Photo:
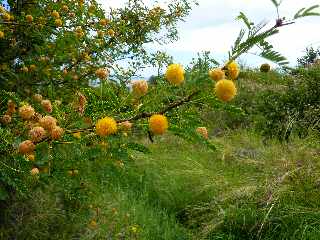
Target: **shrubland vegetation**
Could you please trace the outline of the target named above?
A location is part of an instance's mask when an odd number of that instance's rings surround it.
[[[242,11],[237,19],[243,21],[245,29],[241,30],[229,54],[228,61],[222,64],[211,58],[209,53],[200,54],[186,67],[176,63],[165,52],[147,52],[145,43],[167,43],[178,38],[177,22],[186,17],[196,3],[183,0],[171,1],[166,8],[148,6],[141,1],[131,0],[123,7],[105,12],[96,1],[34,1],[9,1],[9,8],[0,7],[0,110],[1,116],[0,137],[0,239],[318,239],[320,235],[319,206],[320,67],[313,52],[308,51],[299,61],[300,66],[294,69],[288,68],[285,57],[273,50],[273,46],[267,42],[268,38],[278,33],[281,28],[303,17],[318,15],[318,6],[301,9],[289,21],[279,16],[272,28],[264,22],[254,24]],[[257,69],[240,69],[236,59],[254,47],[258,47],[260,56],[283,66],[283,70],[270,70],[270,64],[264,64]],[[132,81],[140,70],[151,66],[156,67],[159,73],[150,80]],[[279,13],[280,2],[272,0],[274,6]]]

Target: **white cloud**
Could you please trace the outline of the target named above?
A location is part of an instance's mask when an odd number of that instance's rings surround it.
[[[276,12],[270,0],[198,0],[200,5],[194,8],[186,21],[179,24],[179,30],[180,40],[172,44],[165,46],[156,46],[173,54],[175,59],[180,62],[184,62],[192,59],[187,59],[186,55],[190,56],[195,56],[197,52],[207,50],[211,51],[219,56],[227,56],[227,52],[234,41],[240,29],[240,23],[235,21],[235,17],[242,11],[246,13],[249,18],[256,22],[263,20],[269,20],[272,25],[276,17]],[[320,21],[320,17],[311,17],[305,19],[299,20],[296,24],[284,27],[280,29],[280,34],[270,39],[276,50],[287,56],[291,63],[295,63],[296,58],[302,55],[305,47],[316,42],[320,46],[320,33],[319,29]],[[319,0],[284,0],[280,8],[280,14],[283,16],[292,17],[298,9],[316,4],[320,4]],[[100,1],[106,7],[121,7],[127,1],[123,0],[112,0],[104,1]],[[145,3],[154,5],[156,1],[146,0]],[[160,0],[161,4],[169,1]],[[246,57],[250,58],[250,54]]]

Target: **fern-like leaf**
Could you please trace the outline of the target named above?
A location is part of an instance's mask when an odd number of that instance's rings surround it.
[[[294,16],[294,19],[296,19],[309,16],[320,16],[320,13],[318,12],[312,12],[315,10],[319,8],[320,6],[320,5],[314,5],[310,7],[306,9],[307,8],[303,8],[298,11]]]
[[[242,29],[241,29],[237,38],[235,42],[233,47],[232,48],[232,53],[236,52],[239,46],[242,41],[246,31]]]
[[[275,6],[275,7],[279,7],[280,6],[282,1],[279,1],[279,2],[276,0],[271,0],[272,2]]]
[[[286,65],[289,63],[285,57],[281,54],[273,50],[269,49],[270,50],[264,50],[258,55],[266,59],[276,63],[281,66]]]
[[[246,15],[242,12],[240,12],[239,17],[238,15],[236,19],[238,20],[242,20],[244,22],[248,29],[252,29],[251,28],[254,24],[255,23],[251,22],[250,21]]]

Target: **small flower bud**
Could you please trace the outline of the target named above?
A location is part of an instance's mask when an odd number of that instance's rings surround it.
[[[11,123],[12,119],[13,118],[9,115],[6,114],[1,117],[1,122],[6,125],[10,123]]]
[[[31,175],[34,176],[39,175],[39,173],[40,173],[38,168],[33,168],[30,172]]]
[[[41,104],[45,111],[47,111],[49,113],[53,112],[52,111],[52,105],[50,100],[43,100],[42,99]]]

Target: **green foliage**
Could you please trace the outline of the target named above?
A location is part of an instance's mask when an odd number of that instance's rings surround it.
[[[308,48],[306,48],[305,53],[305,55],[297,59],[299,66],[304,67],[309,67],[310,65],[314,64],[316,59],[320,58],[320,47],[316,49],[315,49],[312,47]]]
[[[262,92],[258,98],[259,102],[257,109],[261,114],[263,116],[260,123],[264,133],[269,136],[275,136],[283,140],[288,140],[292,133],[296,133],[302,137],[306,136],[311,130],[319,131],[319,93],[320,88],[319,81],[319,68],[315,67],[307,70],[300,70],[298,77],[299,79],[295,78],[290,82],[288,88],[283,92],[278,92],[270,91]]]
[[[296,19],[308,16],[320,16],[320,13],[318,12],[313,12],[314,10],[319,9],[320,5],[314,5],[308,8],[303,8],[298,11],[294,16],[294,19]]]
[[[212,165],[211,156],[232,160],[236,159],[231,153],[225,152],[220,156],[218,151],[225,151],[215,140],[197,133],[197,128],[207,126],[210,120],[204,115],[213,109],[225,111],[240,122],[245,115],[235,100],[227,105],[214,95],[214,84],[207,74],[214,67],[219,67],[219,63],[206,52],[198,55],[180,76],[180,72],[173,74],[186,80],[180,86],[170,83],[170,78],[160,73],[163,68],[172,63],[173,59],[164,52],[147,52],[146,43],[168,43],[177,39],[177,23],[188,15],[192,5],[190,0],[169,1],[167,8],[149,7],[141,0],[129,0],[125,6],[105,12],[96,1],[38,1],[27,2],[22,1],[10,1],[10,12],[1,12],[0,28],[4,35],[0,40],[0,109],[1,115],[9,117],[6,122],[1,117],[0,136],[0,202],[10,207],[1,209],[4,223],[10,226],[6,233],[9,238],[52,239],[96,239],[105,238],[144,239],[188,239],[191,230],[187,228],[186,214],[188,205],[206,202],[225,186],[213,185],[215,178],[211,173],[220,168]],[[260,55],[281,65],[286,63],[284,57],[275,51],[266,39],[278,33],[278,28],[285,25],[282,21],[270,29],[265,30],[266,22],[254,24],[241,12],[238,18],[244,22],[248,30],[241,30],[229,54],[229,63],[256,46],[261,47]],[[166,137],[153,135],[147,120],[154,114],[166,115],[169,120],[169,132],[191,143],[196,150],[203,149],[196,156],[205,160],[194,160],[186,141],[183,150],[190,166],[184,171],[180,155],[171,166],[160,157],[169,148]],[[132,79],[138,71],[149,66],[158,67],[158,72],[148,84],[142,95],[131,89]],[[161,152],[158,156],[157,167],[150,168],[136,161],[135,156],[143,156],[141,161],[146,161],[155,152],[154,145],[145,144],[138,134],[149,137],[150,142],[161,144]],[[293,91],[301,96],[306,95],[311,104],[317,106],[318,102],[311,87],[313,83]],[[41,125],[46,133],[37,140],[30,131]],[[240,165],[236,163],[226,170],[230,174],[243,175],[245,171],[237,169]],[[313,14],[314,7],[298,13],[299,18]],[[102,129],[116,134],[105,134],[94,123],[104,118]],[[22,151],[27,139],[36,147]],[[248,175],[262,169],[251,166],[246,169]],[[51,126],[44,122],[46,114],[53,117]],[[9,202],[14,199],[25,208],[19,211],[19,207]],[[284,100],[293,101],[294,94],[290,93]],[[126,129],[122,123],[134,124]],[[240,105],[250,103],[243,98]],[[306,116],[308,112],[303,109],[301,115]],[[300,106],[296,101],[289,106]],[[32,199],[41,204],[39,209]],[[14,106],[7,106],[10,99]],[[176,144],[170,143],[176,152]],[[280,3],[273,1],[277,8]],[[205,185],[198,190],[194,187]],[[315,76],[312,81],[319,82]]]
[[[280,6],[282,1],[279,1],[279,2],[276,0],[271,0],[272,2],[275,6],[275,7],[279,7]]]
[[[95,79],[95,70],[102,67],[108,67],[111,72],[110,79],[126,83],[142,67],[155,64],[158,60],[154,57],[154,53],[147,53],[144,44],[156,42],[162,44],[177,40],[177,33],[176,24],[188,14],[192,5],[187,1],[183,0],[168,4],[168,11],[159,7],[147,8],[143,1],[131,1],[123,8],[114,9],[109,13],[105,13],[99,4],[95,1],[86,1],[82,5],[79,0],[72,3],[61,1],[55,3],[51,1],[33,1],[29,4],[23,3],[19,7],[14,2],[10,3],[12,12],[15,18],[14,22],[0,22],[2,31],[5,32],[6,39],[0,41],[0,65],[4,68],[0,75],[2,89],[14,90],[25,95],[25,90],[30,92],[35,90],[45,93],[54,88],[54,96],[62,96],[82,87],[87,86]],[[63,27],[55,27],[54,18],[50,16],[53,9],[59,11]],[[24,72],[20,70],[31,65],[36,65],[36,70]],[[27,14],[33,15],[33,23],[26,22],[25,18]],[[107,19],[109,23],[105,26],[99,24],[99,19]],[[127,63],[125,68],[120,66],[123,61]],[[68,6],[68,10],[63,10],[64,5]],[[63,69],[67,70],[66,74],[62,73]],[[109,32],[114,31],[114,35]]]
[[[284,56],[277,52],[273,50],[273,46],[269,43],[263,40],[259,43],[259,44],[262,49],[262,51],[260,54],[260,56],[264,58],[277,63],[281,66],[281,65],[285,65],[289,63]]]

